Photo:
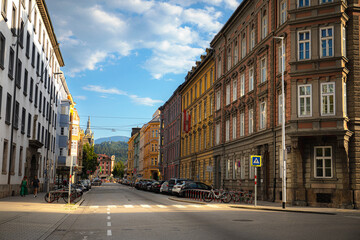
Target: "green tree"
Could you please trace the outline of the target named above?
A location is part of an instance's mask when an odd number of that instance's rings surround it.
[[[120,161],[115,164],[115,165],[112,173],[114,177],[116,177],[123,178],[124,174],[124,171],[125,167],[123,163],[123,162]]]
[[[97,154],[105,154],[109,156],[115,155],[115,161],[120,161],[125,162],[127,159],[128,144],[125,142],[117,141],[119,142],[103,142],[100,144],[95,144],[94,149]]]
[[[98,157],[94,150],[94,147],[89,145],[87,142],[83,147],[83,164],[82,175],[83,177],[87,177],[88,176],[87,172],[88,170],[92,173],[94,173],[98,165],[97,158]]]

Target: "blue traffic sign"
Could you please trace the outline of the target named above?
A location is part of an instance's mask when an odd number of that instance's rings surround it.
[[[261,156],[253,155],[251,157],[251,166],[256,167],[261,167]]]

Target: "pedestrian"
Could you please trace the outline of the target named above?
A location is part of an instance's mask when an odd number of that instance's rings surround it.
[[[20,190],[20,195],[23,197],[28,194],[27,183],[27,178],[28,177],[24,176],[21,183]]]
[[[34,179],[32,183],[32,184],[34,191],[34,197],[37,197],[37,194],[39,186],[39,180],[36,175],[35,175]]]

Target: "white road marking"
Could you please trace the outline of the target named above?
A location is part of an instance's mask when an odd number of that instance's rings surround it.
[[[110,208],[107,208],[107,211],[110,211]]]
[[[107,216],[107,220],[111,220],[111,216]]]
[[[151,206],[149,205],[140,205],[141,207],[146,208],[151,208]]]
[[[106,207],[111,208],[116,208],[116,205],[109,205]]]
[[[214,208],[220,208],[218,206],[210,204],[207,204],[206,206]]]
[[[202,208],[202,206],[198,205],[189,205],[192,207],[198,208]]]
[[[90,206],[90,208],[99,208],[99,206]]]
[[[108,215],[110,215],[110,212],[107,212]]]
[[[156,205],[160,208],[168,208],[166,206],[162,205]]]
[[[111,230],[107,230],[107,236],[112,236],[112,231]]]
[[[111,227],[111,222],[107,222],[107,227]]]
[[[173,205],[174,207],[181,208],[187,208],[185,206],[181,205]]]
[[[125,208],[134,208],[134,206],[132,205],[124,205]]]

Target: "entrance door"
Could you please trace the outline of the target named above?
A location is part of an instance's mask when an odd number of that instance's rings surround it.
[[[36,174],[37,176],[37,167],[36,156],[34,155],[33,154],[31,159],[30,174],[30,180],[31,182],[34,178]]]
[[[219,189],[221,186],[221,176],[222,178],[221,169],[221,160],[220,156],[217,156],[215,159],[215,188]]]

